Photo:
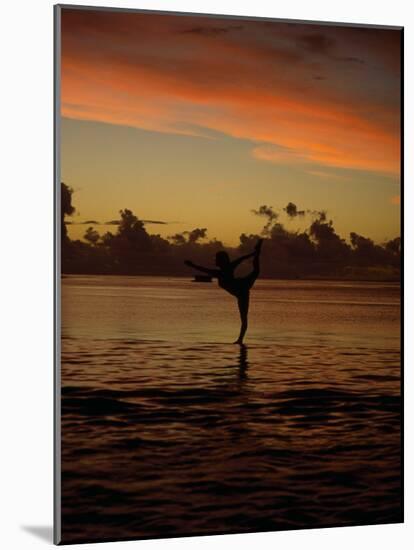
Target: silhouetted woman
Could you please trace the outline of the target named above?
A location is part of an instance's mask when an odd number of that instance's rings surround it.
[[[216,266],[220,269],[210,269],[197,265],[190,261],[184,262],[189,266],[218,279],[219,286],[237,298],[241,322],[241,327],[239,337],[235,343],[242,344],[247,329],[250,291],[259,275],[260,267],[260,256],[263,239],[259,239],[252,253],[242,256],[235,260],[231,261],[227,252],[221,251],[216,254]],[[253,269],[251,273],[245,277],[237,278],[233,275],[237,266],[243,261],[252,257],[253,259]]]

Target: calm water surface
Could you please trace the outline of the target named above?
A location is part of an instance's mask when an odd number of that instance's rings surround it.
[[[239,323],[235,300],[213,284],[194,283],[182,278],[69,276],[62,279],[62,537],[67,542],[256,531],[401,521],[400,438],[400,288],[393,284],[314,282],[259,281],[252,292],[249,329],[245,348],[230,344],[238,337]]]

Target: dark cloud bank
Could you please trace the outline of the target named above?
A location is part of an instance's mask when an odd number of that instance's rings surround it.
[[[322,279],[326,278],[350,280],[395,281],[400,279],[401,245],[400,236],[380,245],[361,235],[351,231],[348,243],[336,233],[333,223],[324,211],[299,210],[295,204],[290,203],[279,212],[266,204],[252,211],[252,215],[263,217],[264,225],[261,235],[241,234],[239,247],[235,248],[225,248],[221,241],[208,239],[207,228],[196,228],[164,238],[159,235],[148,233],[144,221],[139,219],[130,209],[120,210],[120,220],[113,220],[114,230],[102,234],[92,227],[88,227],[84,236],[86,241],[71,241],[68,235],[66,225],[75,211],[72,189],[62,183],[61,203],[62,213],[62,274],[106,274],[191,276],[191,270],[183,264],[185,259],[190,258],[197,264],[213,266],[216,251],[225,249],[233,256],[250,252],[259,236],[265,238],[262,259],[262,278],[308,279]],[[309,220],[309,227],[304,231],[292,231],[286,228],[280,220],[283,215],[287,220],[298,217]]]

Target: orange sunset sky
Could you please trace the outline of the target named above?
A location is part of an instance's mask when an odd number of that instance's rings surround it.
[[[400,64],[401,32],[397,30],[239,19],[75,9],[63,8],[62,12],[61,103],[61,179],[75,190],[73,201],[77,211],[68,232],[72,238],[80,238],[88,227],[82,222],[96,220],[101,233],[111,228],[104,223],[116,219],[121,208],[131,208],[141,219],[161,222],[147,225],[147,231],[165,236],[199,227],[207,227],[209,238],[215,237],[230,245],[237,244],[240,233],[258,232],[264,223],[250,212],[264,203],[281,210],[290,200],[302,209],[327,210],[341,236],[347,237],[352,230],[381,242],[399,235],[400,155]],[[306,220],[285,222],[291,230],[307,224]]]

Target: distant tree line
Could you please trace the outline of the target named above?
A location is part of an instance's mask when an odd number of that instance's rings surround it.
[[[62,274],[105,274],[190,276],[189,268],[184,265],[184,259],[191,258],[195,263],[207,266],[214,265],[215,252],[223,249],[234,255],[250,252],[259,237],[265,237],[262,259],[262,277],[269,278],[302,279],[328,278],[358,280],[395,281],[400,279],[401,239],[397,237],[380,245],[361,235],[351,231],[348,243],[336,233],[332,220],[329,220],[325,211],[298,210],[297,206],[290,202],[283,210],[283,215],[288,219],[309,217],[309,227],[303,231],[290,231],[280,221],[281,214],[265,204],[251,213],[264,218],[264,226],[260,235],[241,233],[239,246],[234,248],[225,247],[219,240],[207,240],[207,228],[197,228],[164,238],[157,234],[148,234],[144,223],[129,209],[120,210],[120,219],[111,221],[116,230],[100,234],[93,226],[96,222],[90,221],[83,240],[70,240],[67,229],[68,219],[76,212],[72,202],[73,190],[62,182],[61,198]]]

